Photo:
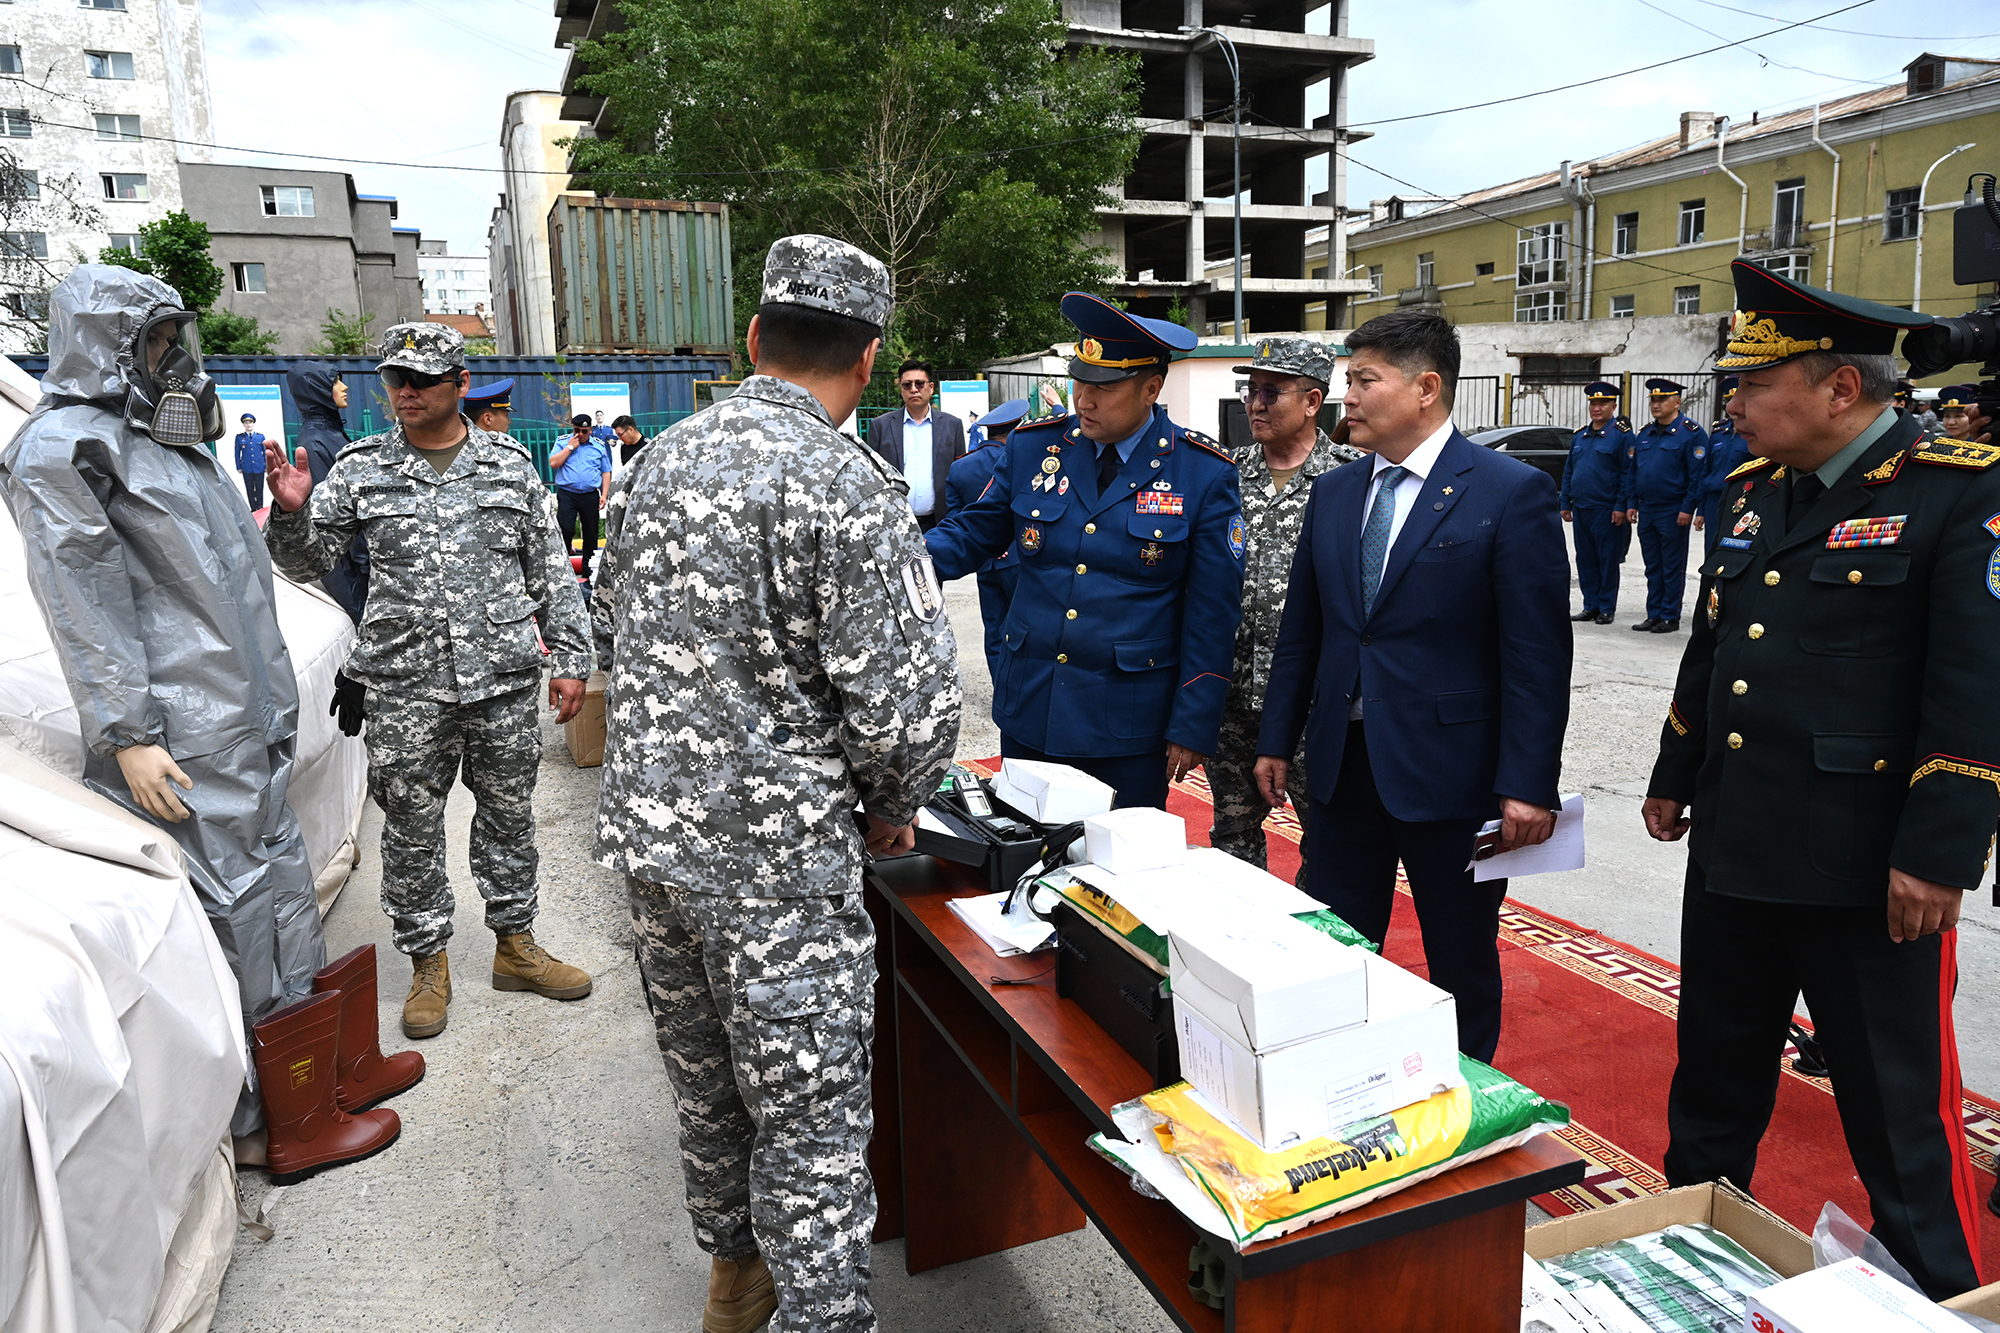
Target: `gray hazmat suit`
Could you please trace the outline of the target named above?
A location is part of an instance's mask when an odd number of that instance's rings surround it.
[[[125,422],[124,406],[140,331],[151,314],[182,306],[178,293],[157,279],[115,266],[81,265],[50,296],[49,365],[38,406],[0,455],[0,489],[22,533],[30,582],[58,651],[83,726],[85,784],[150,820],[126,785],[115,752],[142,743],[163,746],[195,785],[175,792],[192,816],[163,828],[185,851],[189,874],[238,982],[246,1025],[311,992],[312,976],[325,962],[324,941],[300,827],[287,802],[297,734],[298,685],[275,615],[272,563],[243,495],[206,447],[163,447]],[[239,1137],[262,1123],[257,1095],[247,1087],[231,1123]]]

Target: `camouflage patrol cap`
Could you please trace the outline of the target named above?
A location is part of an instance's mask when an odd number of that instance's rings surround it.
[[[377,367],[398,366],[423,374],[436,375],[464,368],[465,348],[463,334],[445,324],[422,322],[393,325],[385,331],[380,346],[381,361]]]
[[[1337,357],[1331,345],[1309,339],[1286,337],[1260,339],[1252,364],[1233,367],[1233,373],[1242,374],[1256,369],[1278,374],[1308,377],[1328,384],[1334,377]]]
[[[764,270],[760,302],[768,304],[790,304],[828,311],[880,328],[887,326],[893,307],[888,269],[878,259],[849,244],[823,235],[803,234],[781,238],[770,247]]]

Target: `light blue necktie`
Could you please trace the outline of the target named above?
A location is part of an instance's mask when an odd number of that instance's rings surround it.
[[[1409,473],[1403,466],[1391,466],[1381,471],[1378,491],[1365,526],[1361,544],[1362,560],[1361,577],[1365,619],[1371,614],[1382,577],[1396,508],[1396,493],[1399,482]]]

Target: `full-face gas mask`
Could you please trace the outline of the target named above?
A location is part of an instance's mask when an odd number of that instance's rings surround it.
[[[142,326],[133,350],[133,364],[125,411],[127,423],[164,445],[184,447],[218,439],[226,431],[223,413],[214,381],[204,373],[195,313],[186,310],[163,308],[155,311]]]

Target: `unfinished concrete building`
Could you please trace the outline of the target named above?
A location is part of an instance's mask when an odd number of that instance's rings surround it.
[[[1211,265],[1233,258],[1231,75],[1222,42],[1198,29],[1215,29],[1238,53],[1244,110],[1241,126],[1244,333],[1305,328],[1307,304],[1325,304],[1323,327],[1343,327],[1346,295],[1368,291],[1366,278],[1348,279],[1342,214],[1346,181],[1341,145],[1368,136],[1345,130],[1348,70],[1373,57],[1373,41],[1348,36],[1348,0],[1062,0],[1072,44],[1137,53],[1141,62],[1141,148],[1116,205],[1102,213],[1098,243],[1109,248],[1125,279],[1116,292],[1137,313],[1167,318],[1174,307],[1192,328],[1225,331],[1233,313],[1234,267],[1216,274]],[[1309,232],[1316,253],[1308,264]]]

